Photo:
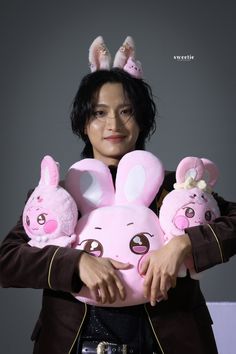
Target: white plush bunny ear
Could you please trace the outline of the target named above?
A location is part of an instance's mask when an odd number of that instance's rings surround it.
[[[114,202],[114,188],[111,174],[109,168],[104,164],[100,161],[95,159],[84,159],[72,165],[69,170],[66,176],[65,181],[65,186],[66,190],[70,193],[75,200],[77,204],[78,208],[82,214],[89,212],[99,207],[110,205]]]
[[[203,163],[201,159],[196,157],[184,157],[186,158],[182,159],[177,167],[176,172],[176,179],[177,183],[183,183],[189,178],[194,179],[192,180],[198,181],[202,178],[204,171],[204,167]]]
[[[40,186],[53,186],[57,187],[59,182],[59,164],[50,156],[48,155],[44,157],[41,162],[41,177],[39,183]]]
[[[127,37],[122,45],[117,52],[114,59],[113,66],[113,67],[117,67],[123,69],[129,58],[135,58],[135,46],[133,38],[131,36],[127,36]]]
[[[106,46],[102,36],[98,36],[92,43],[89,49],[89,62],[91,71],[93,72],[97,70],[109,70],[111,66],[111,56],[107,47]]]
[[[120,161],[118,167],[116,179],[116,187],[115,204],[132,204],[149,206],[156,195],[163,181],[164,175],[164,169],[160,160],[149,152],[136,150],[125,155]]]
[[[128,36],[125,40],[123,44],[119,49],[116,54],[114,60],[113,67],[117,67],[122,69],[127,72],[131,75],[137,78],[141,79],[143,76],[143,72],[141,62],[136,60],[135,57],[135,45],[132,37]]]
[[[210,187],[213,188],[217,180],[219,175],[219,171],[216,165],[210,160],[204,158],[200,159],[202,160],[204,167],[204,173],[203,178]]]

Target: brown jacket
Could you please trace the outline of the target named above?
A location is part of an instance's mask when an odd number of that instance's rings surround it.
[[[21,220],[17,224],[9,233],[2,243],[0,250],[0,282],[2,287],[23,287],[44,289],[42,308],[40,315],[32,335],[35,345],[34,354],[72,354],[86,317],[87,306],[74,299],[70,293],[79,291],[82,284],[77,274],[76,270],[80,255],[80,251],[72,249],[54,246],[47,246],[41,249],[27,245],[29,239],[24,231]],[[170,354],[176,353],[185,354],[217,354],[211,329],[211,319],[206,306],[204,298],[200,290],[199,282],[186,277],[178,279],[176,288],[169,291],[169,300],[152,307],[148,304],[144,305],[146,313],[159,346],[161,353]],[[200,272],[217,264],[228,261],[236,252],[236,204],[228,202],[216,196],[222,215],[212,225],[197,226],[186,230],[190,237],[192,244],[193,254],[196,270]],[[167,173],[165,180],[156,200],[159,204],[166,191],[170,191],[173,185],[174,173]]]

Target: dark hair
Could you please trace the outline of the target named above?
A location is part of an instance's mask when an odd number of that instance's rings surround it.
[[[92,115],[94,98],[96,94],[103,85],[107,83],[121,83],[125,92],[130,100],[134,111],[134,117],[140,129],[139,136],[136,143],[136,149],[144,150],[146,140],[155,132],[156,126],[155,118],[156,112],[156,106],[153,100],[152,92],[150,87],[144,80],[135,78],[123,70],[118,68],[113,68],[110,70],[100,70],[86,75],[82,80],[73,102],[73,106],[70,118],[73,132],[85,141],[85,146],[81,154],[82,157],[93,157],[93,151],[92,146],[87,136],[84,132],[89,118]]]

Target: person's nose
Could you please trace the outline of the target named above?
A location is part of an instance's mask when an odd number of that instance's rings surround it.
[[[116,112],[112,112],[106,120],[106,126],[108,130],[110,130],[114,131],[119,130],[121,125],[121,121],[117,113]]]

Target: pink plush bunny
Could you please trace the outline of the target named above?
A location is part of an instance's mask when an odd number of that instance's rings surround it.
[[[143,75],[142,67],[140,61],[135,60],[131,57],[130,57],[125,65],[123,69],[128,72],[133,76],[136,77],[141,78]]]
[[[75,239],[74,231],[78,218],[78,213],[76,203],[67,191],[59,185],[59,176],[58,165],[51,156],[45,156],[41,163],[41,178],[39,184],[35,189],[26,204],[23,213],[23,223],[26,233],[31,239],[29,242],[30,245],[42,248],[47,245],[71,246]]]
[[[135,46],[133,38],[131,36],[127,36],[125,40],[122,45],[116,53],[113,64],[113,68],[119,68],[123,69],[133,76],[140,79],[143,77],[143,72],[141,62],[135,59]],[[91,72],[99,70],[109,70],[111,67],[111,56],[102,36],[98,36],[92,43],[89,49],[89,63]]]
[[[216,166],[212,161],[195,157],[185,157],[179,164],[176,171],[176,183],[174,186],[175,189],[168,194],[164,199],[160,211],[159,217],[161,226],[164,233],[165,243],[168,243],[174,236],[183,235],[186,228],[208,223],[210,223],[221,214],[220,213],[217,203],[211,193],[212,189],[216,182],[218,175],[218,171]],[[197,279],[200,277],[193,269],[193,264],[190,264],[190,272],[192,278]],[[184,265],[180,270],[179,276],[186,276],[186,268]]]
[[[79,220],[76,228],[77,240],[77,249],[82,249],[97,257],[109,257],[122,262],[127,262],[131,263],[131,268],[126,270],[120,270],[119,274],[126,287],[127,297],[125,302],[117,299],[115,303],[102,305],[93,299],[88,288],[84,286],[80,292],[74,296],[80,301],[101,306],[128,306],[147,302],[143,295],[143,278],[139,272],[140,261],[151,251],[160,248],[163,244],[163,233],[160,227],[158,218],[154,212],[148,207],[156,195],[162,183],[164,174],[161,162],[153,154],[143,151],[136,151],[126,154],[120,161],[117,171],[115,190],[110,172],[107,166],[100,161],[93,159],[87,159],[77,162],[70,168],[66,177],[66,187],[76,201],[82,216]]]

